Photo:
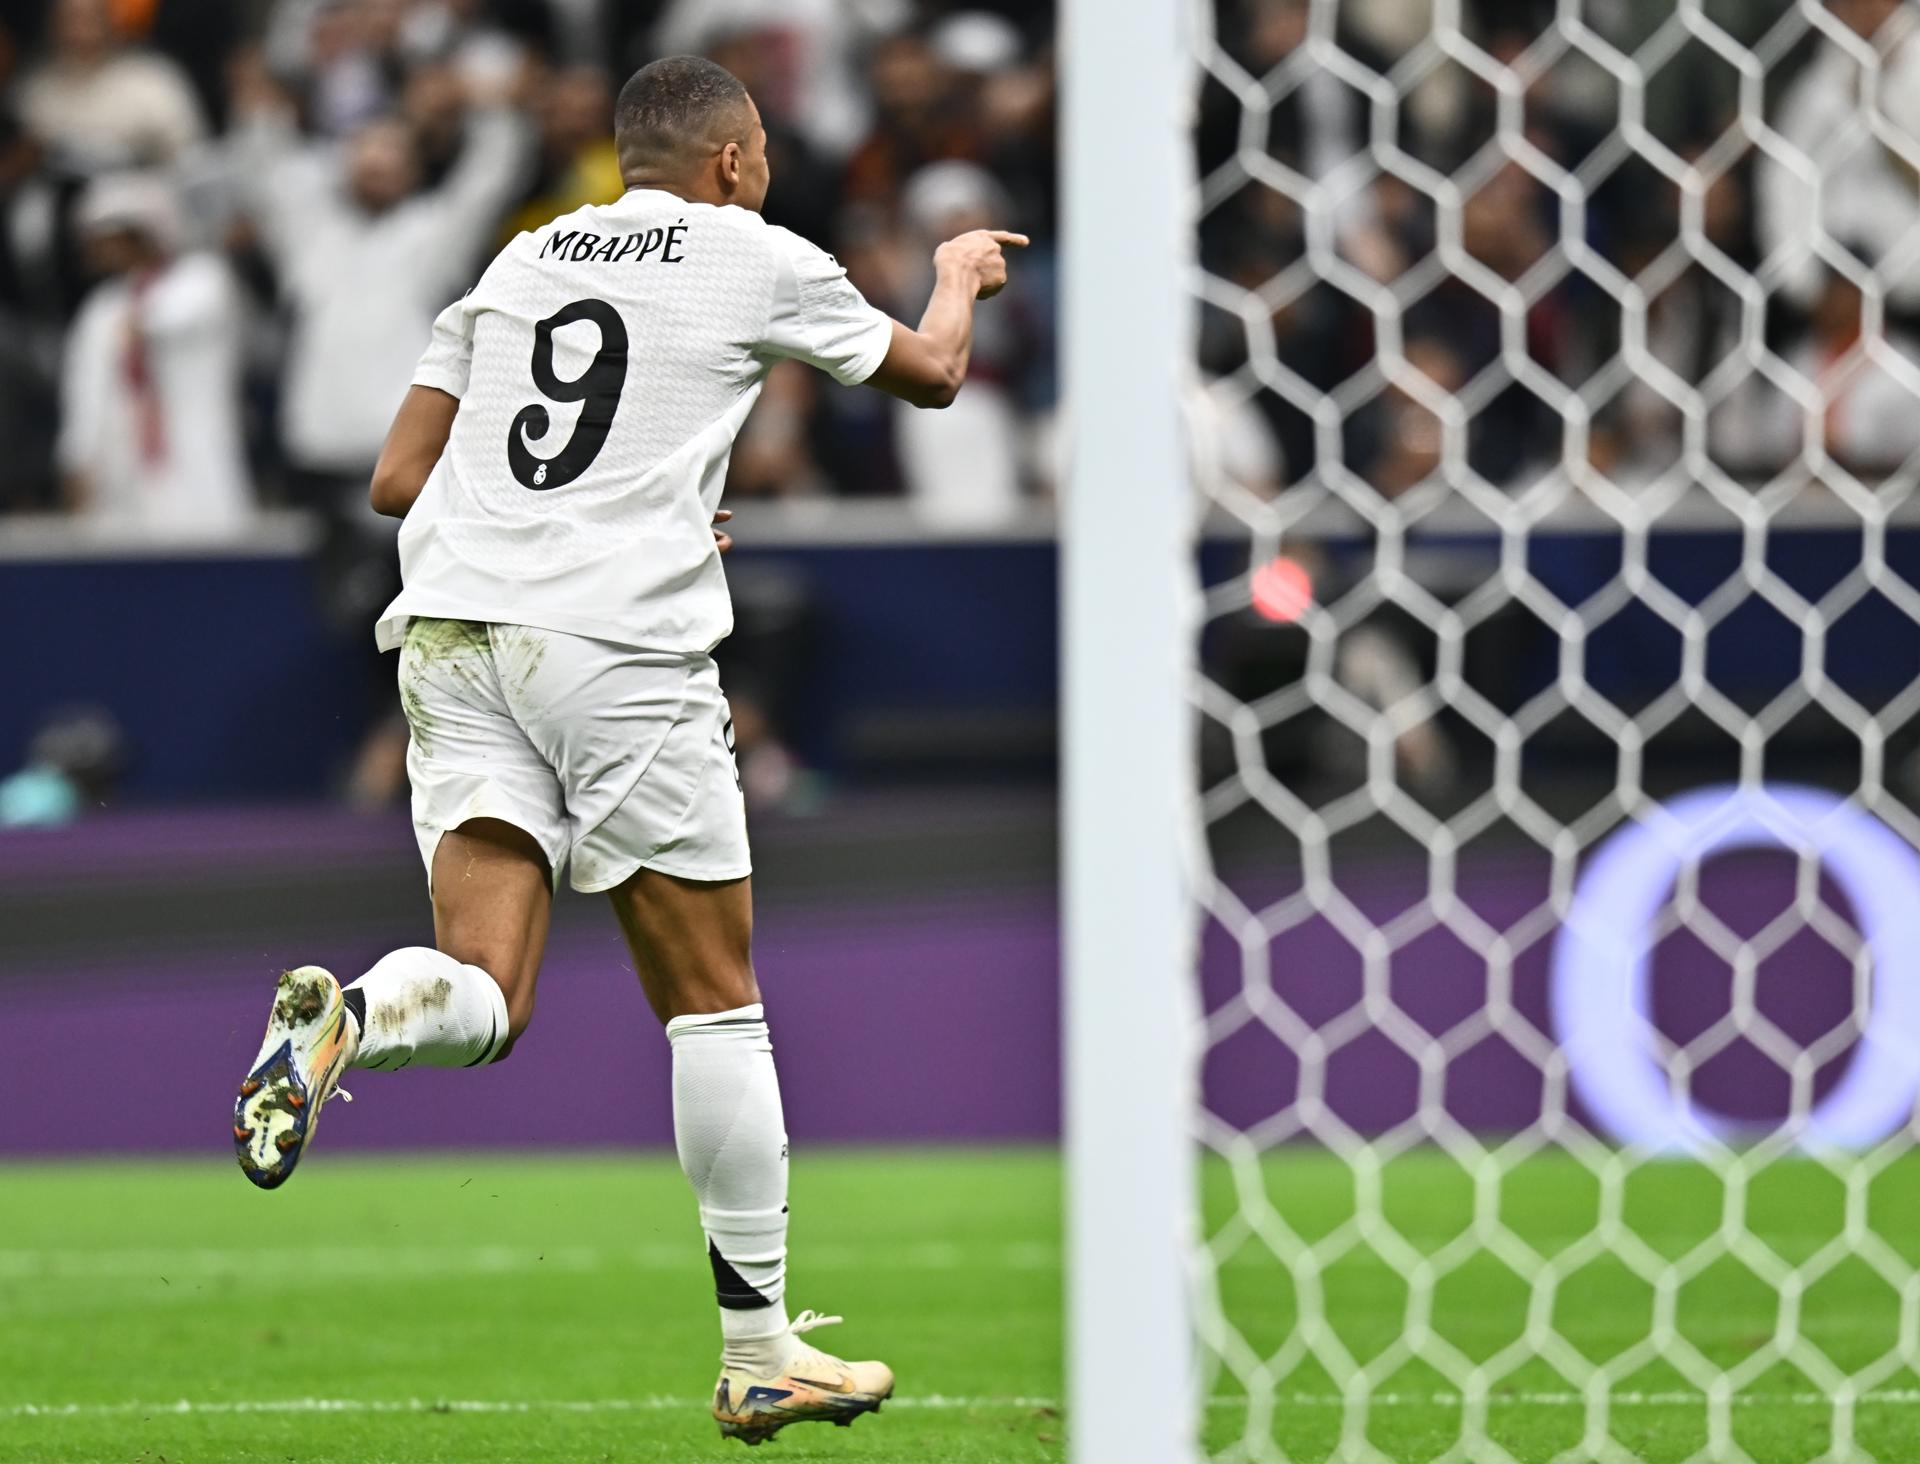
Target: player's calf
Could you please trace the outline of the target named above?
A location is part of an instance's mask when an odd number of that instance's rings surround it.
[[[390,1072],[406,1066],[471,1067],[497,1061],[517,1031],[501,986],[486,970],[429,947],[410,947],[390,953],[344,991],[343,998],[357,1024],[359,1044],[354,1066]]]
[[[788,1144],[770,1036],[762,1007],[757,1004],[726,1011],[676,1017],[666,1025],[673,1054],[673,1090],[676,1151],[696,1197],[714,1279],[723,1341],[723,1364],[766,1374],[783,1366],[792,1344],[784,1302],[788,1222]]]

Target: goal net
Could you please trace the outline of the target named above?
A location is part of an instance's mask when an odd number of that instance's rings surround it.
[[[1911,1155],[1920,1070],[1920,827],[1912,809],[1920,672],[1920,21],[1895,0],[1199,0],[1194,14],[1198,365],[1186,412],[1206,518],[1199,551],[1205,605],[1191,669],[1201,770],[1199,1192],[1194,1265],[1202,1455],[1215,1460],[1911,1459],[1920,1446],[1920,1163]]]

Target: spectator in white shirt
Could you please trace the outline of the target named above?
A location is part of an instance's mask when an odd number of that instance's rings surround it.
[[[366,481],[436,314],[474,280],[480,251],[524,178],[531,153],[524,121],[502,108],[473,111],[457,160],[439,187],[423,190],[416,138],[398,121],[378,121],[359,129],[342,148],[303,146],[285,114],[256,91],[245,98],[253,114],[243,123],[236,152],[242,193],[294,317],[281,410],[281,432],[289,463],[324,497],[334,479],[340,492],[364,498]]]
[[[1885,129],[1904,140],[1905,159],[1876,135],[1862,106],[1864,66],[1831,38],[1788,91],[1775,128],[1799,157],[1791,168],[1768,149],[1759,172],[1759,228],[1763,257],[1783,268],[1786,294],[1801,306],[1810,306],[1821,291],[1826,267],[1814,250],[1820,236],[1857,240],[1869,249],[1865,262],[1877,268],[1894,304],[1904,308],[1920,307],[1920,192],[1916,192],[1914,160],[1920,160],[1920,41],[1914,13],[1899,0],[1833,0],[1832,12],[1879,56],[1878,107]]]
[[[1820,420],[1826,451],[1845,468],[1870,477],[1895,470],[1920,448],[1920,347],[1909,337],[1890,332],[1869,350],[1863,334],[1863,294],[1857,285],[1836,271],[1829,275],[1815,306],[1809,336],[1788,355],[1788,364],[1815,388],[1826,407]],[[1798,454],[1808,426],[1805,410],[1781,393],[1774,398],[1776,406],[1762,416],[1762,435],[1779,459]]]
[[[918,412],[902,403],[894,403],[895,440],[908,493],[920,518],[929,523],[958,528],[988,527],[1013,519],[1020,509],[1023,448],[1020,419],[1009,383],[1023,351],[1014,310],[992,320],[983,314],[974,328],[970,389],[943,412]],[[921,169],[909,179],[901,202],[906,225],[929,256],[933,242],[991,224],[985,221],[1009,216],[1010,206],[998,181],[974,164],[946,160]]]
[[[123,47],[116,36],[106,0],[57,0],[50,19],[52,55],[26,78],[20,89],[19,111],[31,131],[46,142],[68,166],[87,173],[108,168],[171,163],[206,133],[199,103],[185,74],[172,62],[154,53]]]
[[[181,213],[170,184],[156,174],[120,174],[98,179],[81,199],[79,222],[91,261],[106,277],[86,298],[67,342],[58,455],[70,504],[82,516],[134,525],[163,538],[220,537],[246,525],[254,505],[243,452],[238,399],[241,327],[237,288],[223,260],[204,252],[178,253]]]

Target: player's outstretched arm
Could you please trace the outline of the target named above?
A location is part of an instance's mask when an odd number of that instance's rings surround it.
[[[1008,267],[1003,248],[1027,246],[1027,236],[999,230],[976,230],[943,243],[935,252],[936,285],[917,331],[895,321],[891,346],[880,367],[866,383],[918,407],[942,408],[952,403],[964,382],[970,360],[974,303],[997,294],[1006,284]]]
[[[370,501],[376,513],[403,518],[418,497],[447,444],[460,400],[445,391],[417,384],[410,387],[386,439],[371,482]]]

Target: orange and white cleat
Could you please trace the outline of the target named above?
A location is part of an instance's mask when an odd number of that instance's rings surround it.
[[[824,1421],[847,1427],[860,1415],[878,1411],[894,1390],[894,1375],[887,1366],[877,1361],[847,1362],[800,1342],[784,1372],[763,1378],[734,1367],[721,1371],[712,1408],[722,1436],[756,1446],[793,1422]],[[796,1335],[843,1320],[806,1311],[794,1319],[789,1330]]]
[[[285,972],[279,977],[274,1004],[259,1055],[239,1089],[234,1109],[233,1136],[236,1157],[245,1176],[262,1189],[276,1188],[288,1179],[315,1133],[322,1105],[336,1094],[350,1102],[350,1095],[338,1091],[338,1081],[357,1049],[357,1035],[347,1013],[340,984],[330,972],[314,965]]]

